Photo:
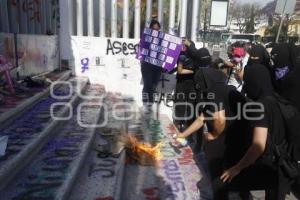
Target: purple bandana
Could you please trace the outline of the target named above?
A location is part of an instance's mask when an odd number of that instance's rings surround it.
[[[277,68],[275,71],[276,80],[279,80],[286,76],[286,74],[290,71],[288,66],[281,68]]]

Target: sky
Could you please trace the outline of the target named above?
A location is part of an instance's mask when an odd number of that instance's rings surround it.
[[[237,0],[238,2],[245,3],[249,3],[256,2],[264,6],[265,5],[269,2],[274,0]]]

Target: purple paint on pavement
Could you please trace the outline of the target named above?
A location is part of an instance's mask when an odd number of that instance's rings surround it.
[[[77,120],[76,112],[74,107],[74,117],[66,123],[62,130],[60,130],[56,136],[48,141],[48,143],[42,148],[40,152],[30,164],[30,165],[20,172],[17,179],[8,187],[4,190],[0,191],[5,199],[54,199],[56,198],[60,188],[69,180],[72,167],[78,163],[82,156],[83,151],[88,147],[84,145],[87,144],[92,135],[90,128],[83,128],[78,125]],[[81,112],[90,113],[95,117],[97,117],[92,108],[90,109],[86,109]]]

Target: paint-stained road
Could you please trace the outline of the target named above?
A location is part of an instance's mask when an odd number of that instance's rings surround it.
[[[176,130],[169,116],[161,113],[158,119],[155,113],[148,115],[142,113],[137,107],[135,102],[118,94],[107,93],[97,100],[81,98],[76,105],[83,103],[95,103],[107,108],[102,110],[92,106],[80,112],[82,121],[86,123],[97,121],[102,123],[106,117],[107,123],[103,129],[81,127],[78,123],[77,105],[73,107],[74,115],[70,120],[64,122],[62,127],[57,129],[37,154],[24,169],[20,171],[12,182],[7,187],[0,191],[2,200],[50,200],[55,199],[80,200],[200,200],[200,193],[197,187],[197,182],[203,178],[204,173],[200,171],[195,162],[193,153],[190,147],[181,147],[172,137]],[[114,136],[122,133],[135,135],[140,141],[155,144],[162,142],[161,153],[163,158],[155,165],[141,165],[129,159],[125,149],[118,154],[112,155],[99,152],[102,147],[107,145],[114,150],[118,141],[114,140]],[[34,111],[29,111],[22,116],[37,115],[41,120],[41,124],[47,124],[49,120],[49,101],[42,101],[34,107]],[[92,95],[104,93],[103,87],[92,85],[86,89],[86,94]],[[29,127],[25,126],[19,131],[24,132],[23,138],[30,133],[30,129],[40,124],[29,123],[29,117],[26,117]],[[132,118],[124,120],[116,119],[116,116],[132,116]],[[256,200],[264,196],[257,192],[253,194]],[[130,112],[126,109],[129,104],[134,109]],[[16,139],[11,136],[10,149],[14,146],[11,142]],[[21,145],[21,140],[17,140],[17,144]],[[43,112],[39,113],[43,107]]]

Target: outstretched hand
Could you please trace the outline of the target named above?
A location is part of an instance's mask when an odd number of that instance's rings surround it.
[[[173,136],[173,139],[181,138],[185,138],[185,136],[181,133],[175,133],[177,134],[173,134],[172,138]]]
[[[239,168],[235,166],[225,171],[222,175],[220,179],[225,183],[225,182],[229,182],[230,183],[234,177],[236,177],[240,172]]]

